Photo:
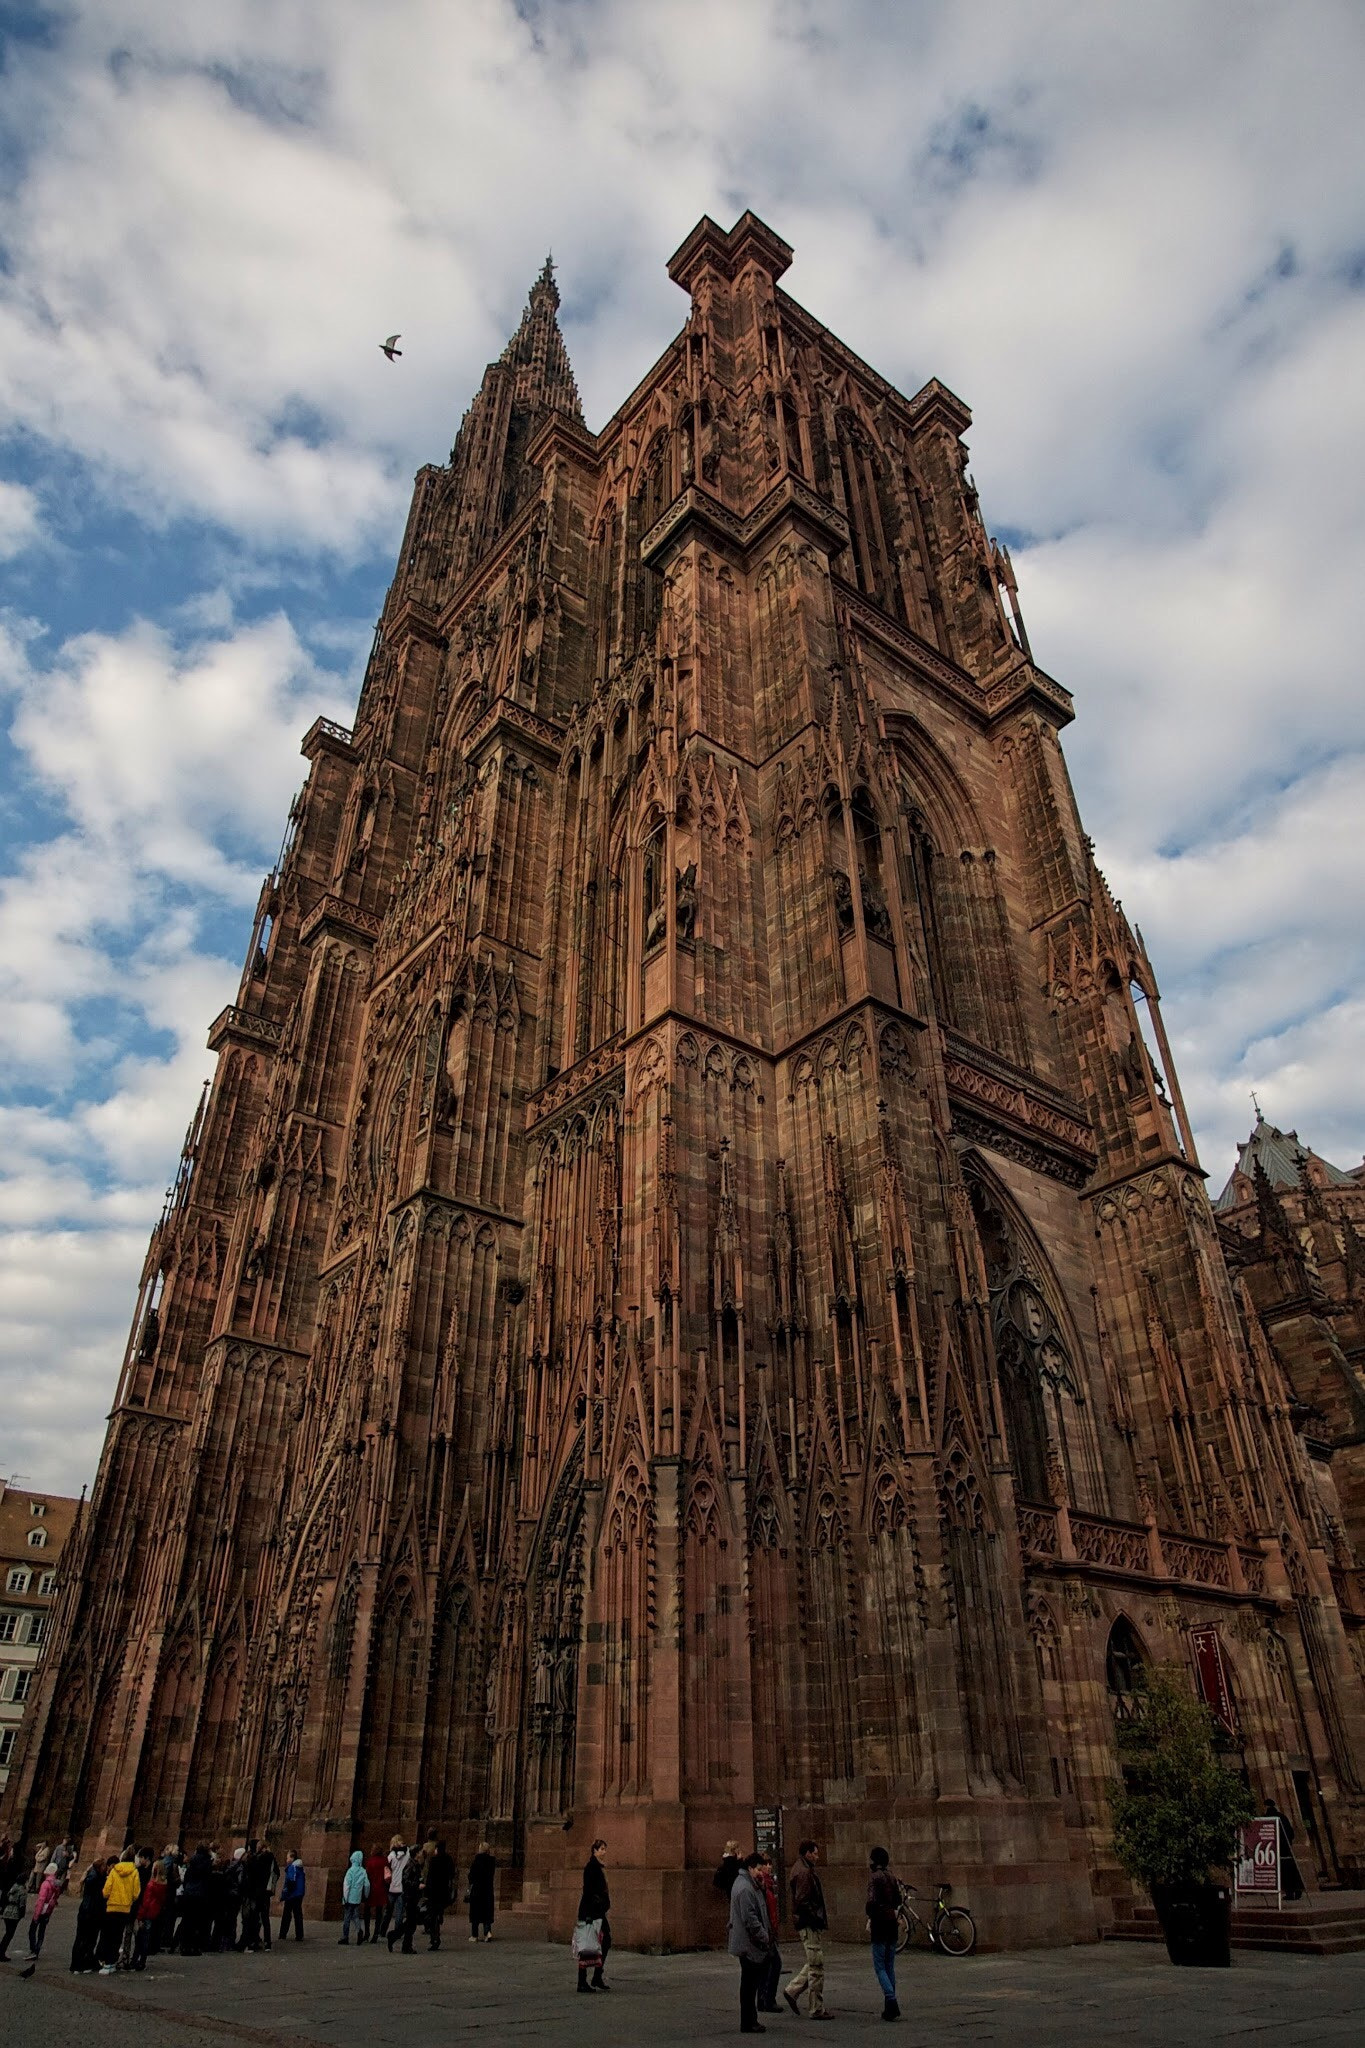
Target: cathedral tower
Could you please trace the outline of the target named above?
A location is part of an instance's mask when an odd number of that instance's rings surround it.
[[[443,466],[422,470],[351,730],[317,722],[285,852],[264,887],[238,996],[210,1030],[219,1065],[150,1250],[105,1450],[11,1804],[16,1819],[116,1841],[264,1831],[336,1882],[352,1843],[437,1825],[460,1855],[488,1834],[529,1908],[566,1930],[588,1841],[610,1838],[622,1941],[681,1944],[716,1938],[715,1859],[766,1808],[826,1846],[836,1918],[857,1927],[869,1840],[916,1878],[951,1874],[993,1943],[1092,1936],[1124,1889],[1107,1844],[1114,1729],[1144,1658],[1174,1657],[1219,1698],[1257,1789],[1306,1814],[1321,1879],[1360,1867],[1362,1714],[1354,1527],[1271,1343],[1232,1286],[1172,1068],[1150,961],[1092,862],[1058,744],[1071,699],[1031,658],[1008,554],[989,537],[967,467],[968,410],[937,380],[905,399],[781,290],[790,249],[749,213],[728,233],[702,220],[669,266],[690,304],[681,334],[600,434],[584,427],[548,263]]]

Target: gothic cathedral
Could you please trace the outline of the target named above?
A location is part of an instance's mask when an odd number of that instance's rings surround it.
[[[748,212],[728,234],[703,218],[669,265],[691,308],[678,336],[600,434],[584,426],[548,263],[442,465],[422,469],[351,730],[319,720],[282,857],[264,886],[237,999],[210,1028],[218,1063],[152,1244],[97,1480],[62,1590],[54,1647],[11,1787],[10,1821],[114,1844],[266,1834],[335,1890],[349,1848],[438,1828],[459,1858],[487,1835],[522,1911],[566,1932],[588,1841],[609,1838],[621,1942],[682,1945],[718,1937],[713,1864],[764,1808],[825,1845],[834,1918],[859,1932],[865,1851],[877,1839],[916,1881],[951,1876],[993,1944],[1092,1937],[1126,1891],[1108,1847],[1114,1729],[1148,1660],[1177,1660],[1217,1708],[1257,1790],[1306,1822],[1308,1882],[1361,1881],[1365,1750],[1355,1538],[1365,1540],[1362,1183],[1335,1184],[1320,1259],[1355,1266],[1344,1309],[1322,1309],[1311,1236],[1251,1159],[1224,1225],[1207,1198],[1144,949],[1091,859],[1058,743],[1072,700],[1032,659],[1007,553],[989,538],[967,466],[968,409],[936,379],[907,400],[779,288],[791,250]]]

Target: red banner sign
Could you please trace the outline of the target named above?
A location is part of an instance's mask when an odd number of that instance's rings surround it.
[[[1239,1832],[1238,1855],[1235,1874],[1235,1888],[1238,1893],[1274,1893],[1278,1899],[1281,1886],[1279,1821],[1274,1815],[1255,1819],[1245,1824]]]
[[[1235,1710],[1219,1633],[1215,1627],[1197,1627],[1189,1632],[1200,1696],[1226,1731],[1234,1736],[1237,1732]]]

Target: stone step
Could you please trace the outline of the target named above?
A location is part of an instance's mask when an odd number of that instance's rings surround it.
[[[1233,1911],[1231,1944],[1236,1948],[1274,1950],[1320,1955],[1365,1950],[1365,1892],[1317,1893],[1282,1907],[1239,1905]],[[1149,1903],[1116,1902],[1114,1924],[1103,1932],[1105,1939],[1157,1942],[1162,1937],[1155,1912]]]

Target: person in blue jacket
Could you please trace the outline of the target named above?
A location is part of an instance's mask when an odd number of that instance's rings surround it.
[[[364,1867],[364,1854],[362,1850],[353,1850],[350,1856],[349,1865],[343,1877],[342,1888],[343,1914],[343,1931],[338,1945],[348,1945],[352,1926],[356,1928],[358,1945],[362,1934],[363,1908],[370,1891],[370,1882]]]
[[[306,1878],[304,1866],[297,1848],[289,1853],[280,1893],[282,1911],[279,1934],[281,1942],[285,1939],[292,1923],[297,1941],[303,1940],[302,1907],[306,1889]]]

